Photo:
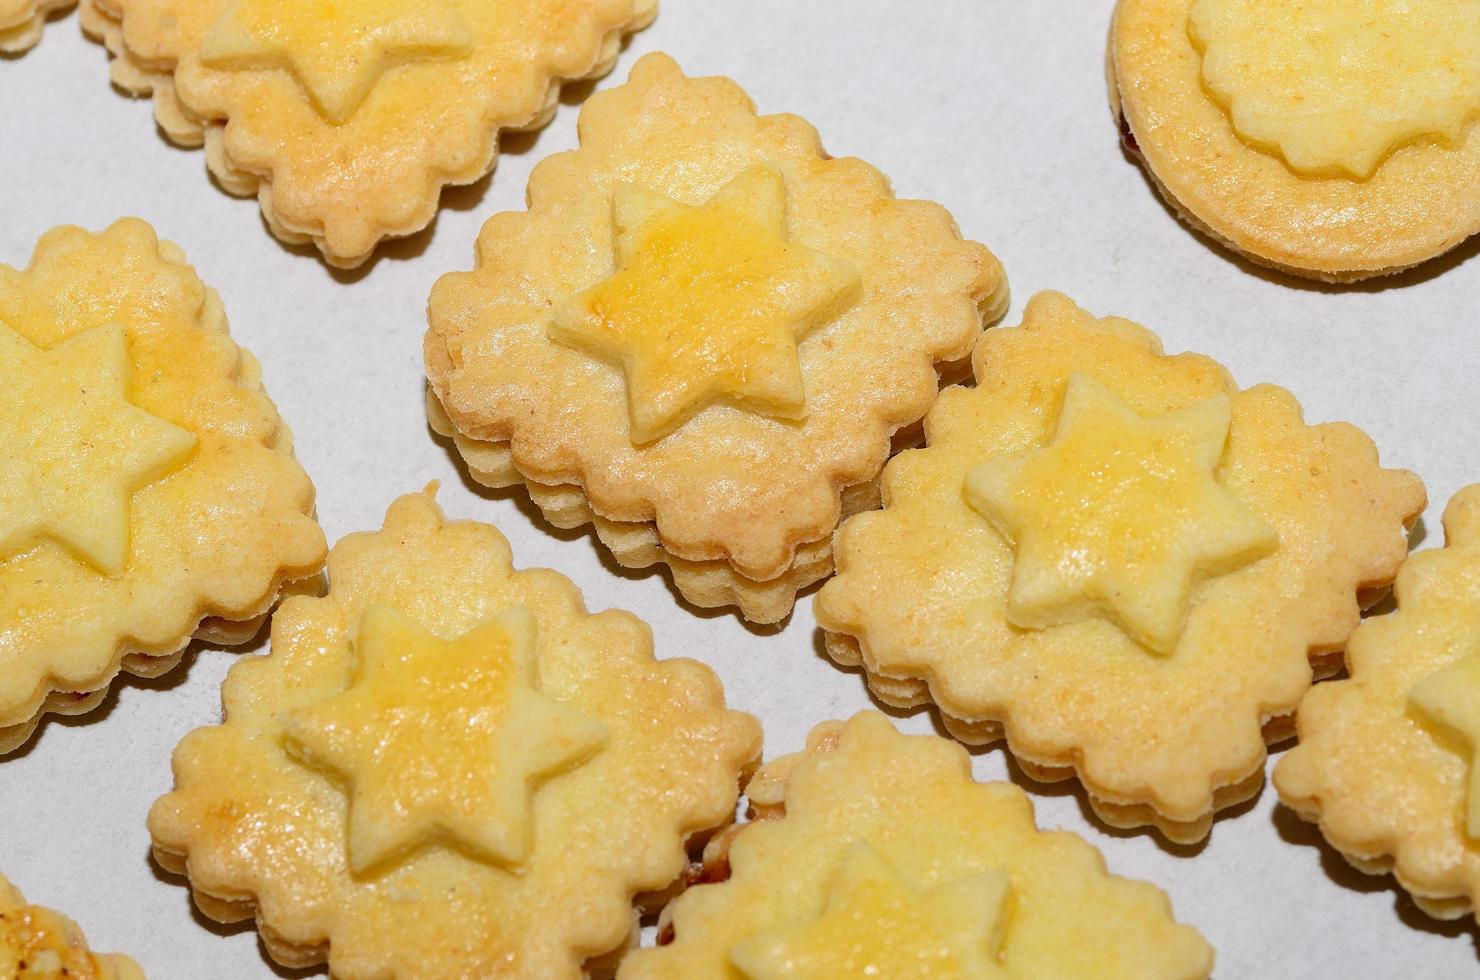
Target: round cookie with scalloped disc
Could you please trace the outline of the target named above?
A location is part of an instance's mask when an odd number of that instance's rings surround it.
[[[1480,0],[1120,0],[1111,29],[1108,67],[1112,98],[1127,149],[1184,221],[1253,261],[1299,276],[1334,282],[1349,282],[1397,272],[1441,255],[1480,231],[1480,90]]]

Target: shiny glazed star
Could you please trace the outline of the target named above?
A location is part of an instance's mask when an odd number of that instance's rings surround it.
[[[494,864],[518,865],[532,847],[531,797],[534,783],[585,761],[606,742],[604,726],[540,692],[536,668],[535,619],[523,608],[506,611],[450,642],[434,636],[412,618],[386,605],[371,605],[362,616],[356,640],[359,669],[346,692],[288,716],[285,727],[295,751],[308,762],[325,768],[348,784],[350,798],[348,845],[350,867],[357,874],[432,841],[452,844]]]
[[[1102,615],[1117,623],[1130,637],[1155,653],[1169,653],[1175,648],[1186,619],[1190,592],[1198,581],[1235,570],[1275,550],[1277,533],[1216,481],[1216,473],[1231,423],[1231,402],[1225,394],[1156,418],[1141,417],[1103,384],[1081,373],[1070,378],[1052,444],[1020,455],[993,458],[971,470],[965,482],[966,501],[1014,545],[1016,556],[1007,607],[1008,620],[1020,628],[1048,628]]]
[[[850,264],[788,239],[785,184],[780,173],[770,166],[748,168],[704,203],[693,207],[630,184],[615,192],[616,273],[563,304],[548,327],[554,341],[621,364],[626,376],[632,440],[642,444],[664,437],[705,406],[720,401],[777,418],[798,419],[805,415],[805,393],[796,344],[808,332],[835,319],[859,297],[859,276]]]

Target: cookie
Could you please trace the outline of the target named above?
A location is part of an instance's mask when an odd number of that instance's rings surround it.
[[[39,42],[43,29],[48,18],[70,8],[77,0],[0,0],[0,55],[17,55],[28,50]]]
[[[649,627],[623,611],[588,614],[573,583],[549,570],[512,571],[509,544],[491,525],[446,521],[430,495],[413,493],[394,502],[380,531],[350,535],[333,547],[326,597],[293,597],[273,617],[271,653],[236,663],[223,684],[224,723],[187,734],[174,753],[175,789],[155,804],[147,820],[158,862],[189,880],[201,911],[220,922],[257,919],[266,950],[292,969],[325,961],[334,977],[580,976],[583,965],[620,956],[635,935],[635,896],[667,889],[686,868],[686,843],[731,821],[740,779],[760,753],[760,729],[752,716],[726,709],[717,677],[697,661],[654,659]]]
[[[1371,440],[1349,424],[1307,425],[1292,394],[1269,384],[1241,390],[1219,364],[1198,354],[1165,355],[1152,332],[1122,319],[1095,319],[1060,294],[1047,293],[1029,302],[1022,327],[985,333],[973,357],[977,386],[945,390],[925,422],[927,447],[896,456],[883,473],[883,508],[845,521],[833,544],[839,570],[813,603],[831,657],[842,665],[862,667],[877,698],[901,709],[934,703],[950,733],[972,745],[1002,740],[1034,779],[1080,778],[1099,817],[1118,828],[1152,824],[1173,841],[1189,843],[1207,836],[1214,812],[1254,796],[1261,786],[1266,743],[1289,735],[1289,719],[1314,676],[1335,673],[1362,606],[1380,598],[1407,552],[1407,530],[1424,507],[1423,485],[1411,473],[1381,469]]]
[[[19,891],[0,874],[0,975],[11,980],[53,980],[57,978],[74,978],[78,980],[144,980],[144,975],[134,960],[123,954],[94,953],[89,950],[85,937],[74,921],[53,910],[35,905],[28,905]]]
[[[759,116],[743,91],[728,78],[689,78],[665,55],[648,55],[635,66],[628,85],[594,96],[580,115],[580,149],[543,160],[530,178],[528,211],[494,215],[481,232],[474,271],[443,276],[431,294],[425,349],[432,428],[453,438],[474,479],[488,486],[523,485],[551,522],[566,529],[587,524],[625,567],[667,564],[679,592],[697,607],[735,606],[752,622],[773,623],[787,616],[799,590],[831,573],[829,538],[841,514],[872,505],[875,478],[895,442],[911,440],[944,374],[958,373],[986,318],[1000,316],[1007,294],[999,262],[981,245],[963,240],[948,212],[932,203],[896,199],[883,175],[860,160],[829,158],[813,128],[794,115]]]
[[[562,83],[601,76],[611,69],[624,36],[649,24],[656,15],[656,0],[434,0],[350,0],[326,6],[284,0],[84,0],[83,27],[114,55],[112,80],[127,93],[153,96],[158,124],[172,142],[205,148],[209,169],[226,191],[258,197],[267,226],[286,243],[314,243],[330,265],[349,269],[364,262],[383,238],[415,234],[433,221],[443,186],[473,183],[494,168],[499,132],[537,130],[553,117]]]
[[[814,729],[803,752],[768,763],[747,789],[756,818],[706,849],[706,882],[690,888],[664,910],[658,947],[635,951],[622,963],[618,980],[743,976],[760,980],[774,978],[1079,976],[1109,978],[1196,978],[1210,975],[1214,954],[1195,929],[1174,922],[1166,895],[1151,885],[1110,875],[1099,852],[1074,833],[1037,831],[1028,796],[1010,783],[974,783],[966,751],[942,738],[900,735],[882,714],[867,711],[846,722],[825,722]]]
[[[1480,126],[1480,3],[1472,0],[1199,0],[1119,0],[1111,30],[1109,60],[1111,91],[1128,153],[1141,164],[1168,202],[1188,224],[1253,261],[1294,275],[1343,283],[1396,272],[1445,253],[1480,230]]]
[[[1480,890],[1480,781],[1474,755],[1480,744],[1480,485],[1457,493],[1444,514],[1447,547],[1413,555],[1396,580],[1397,611],[1368,619],[1354,634],[1348,648],[1349,678],[1316,687],[1301,705],[1298,721],[1300,743],[1280,760],[1273,777],[1282,801],[1307,820],[1318,824],[1326,839],[1356,867],[1370,875],[1392,872],[1422,910],[1437,918],[1453,919],[1472,913]]]
[[[67,226],[45,234],[25,271],[0,265],[0,380],[7,394],[0,402],[0,624],[0,755],[26,742],[44,713],[79,714],[98,706],[118,671],[152,678],[176,666],[191,639],[232,646],[253,637],[282,592],[312,587],[327,553],[323,535],[313,517],[314,488],[292,454],[291,436],[262,388],[259,363],[230,339],[220,298],[198,278],[178,247],[158,240],[146,222],[125,218],[98,235]]]

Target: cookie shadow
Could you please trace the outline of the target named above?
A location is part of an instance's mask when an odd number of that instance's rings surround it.
[[[123,688],[132,688],[159,693],[169,692],[184,684],[200,653],[205,650],[233,653],[246,653],[259,649],[265,642],[268,627],[266,622],[248,643],[238,646],[228,647],[193,639],[186,648],[179,663],[162,674],[154,677],[144,677],[121,670],[108,685],[107,693],[95,708],[80,714],[70,715],[51,713],[43,714],[35,730],[25,743],[6,755],[0,757],[0,763],[24,758],[34,751],[52,727],[78,728],[103,722],[117,709]]]
[[[259,222],[263,229],[284,252],[294,256],[317,261],[332,280],[341,285],[353,285],[365,279],[384,261],[402,262],[418,258],[426,252],[434,238],[441,214],[445,211],[463,212],[472,211],[480,206],[491,185],[497,166],[469,184],[447,186],[442,190],[436,212],[426,226],[408,235],[382,239],[363,263],[353,268],[342,268],[330,265],[314,242],[286,242],[276,236],[259,208]],[[212,175],[212,182],[224,193],[228,193],[216,178]],[[505,144],[516,143],[512,135],[505,140]],[[513,152],[505,146],[500,155]],[[524,145],[522,152],[527,152],[529,145]]]
[[[641,569],[621,565],[597,536],[590,523],[574,528],[562,528],[552,524],[520,484],[494,488],[478,482],[471,474],[465,461],[451,438],[439,434],[428,425],[427,430],[431,438],[446,452],[456,471],[462,484],[470,493],[484,500],[511,502],[524,518],[547,534],[563,542],[585,540],[604,570],[611,575],[630,582],[641,582],[659,575],[676,604],[688,614],[703,620],[732,619],[752,635],[764,637],[778,634],[791,622],[792,614],[773,624],[759,624],[746,620],[737,607],[700,607],[687,600],[674,583],[669,566],[661,561]],[[798,602],[819,588],[823,582],[817,582],[797,594]]]
[[[1426,541],[1429,535],[1428,528],[1424,516],[1420,515],[1414,522],[1408,533],[1408,548],[1410,552],[1416,550]]]
[[[248,932],[256,933],[258,952],[264,964],[277,976],[286,980],[327,975],[327,964],[302,968],[292,968],[284,966],[272,958],[257,929],[256,921],[251,918],[225,924],[204,914],[194,900],[194,893],[187,877],[172,872],[160,865],[150,848],[146,853],[145,860],[154,878],[162,884],[184,888],[183,900],[186,904],[191,918],[197,926],[220,938],[228,938]]]
[[[1394,910],[1400,920],[1409,928],[1448,938],[1467,936],[1476,951],[1480,955],[1480,927],[1472,914],[1455,920],[1436,919],[1423,912],[1391,873],[1370,875],[1353,866],[1325,840],[1317,825],[1305,821],[1292,809],[1279,804],[1272,812],[1271,819],[1282,841],[1292,845],[1317,848],[1322,869],[1331,880],[1343,888],[1364,894],[1392,892]]]

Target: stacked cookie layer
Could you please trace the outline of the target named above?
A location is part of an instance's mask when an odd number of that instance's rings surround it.
[[[1006,288],[1000,265],[984,247],[962,239],[950,215],[936,204],[895,199],[884,176],[858,159],[830,159],[812,128],[794,116],[758,116],[746,95],[728,79],[689,79],[664,55],[641,59],[627,85],[595,97],[581,115],[581,149],[545,160],[531,176],[528,211],[495,215],[482,230],[474,271],[444,276],[431,295],[426,349],[431,426],[454,440],[474,479],[491,486],[523,484],[551,522],[565,528],[590,523],[620,563],[634,568],[665,562],[679,591],[696,606],[735,606],[754,622],[778,622],[788,614],[798,591],[831,573],[831,534],[841,516],[875,504],[874,479],[897,444],[912,439],[942,380],[956,377],[982,326],[1005,308]]]
[[[0,266],[0,372],[8,391],[0,410],[0,685],[0,754],[26,742],[44,713],[79,714],[98,706],[118,671],[152,678],[176,666],[192,638],[223,644],[242,644],[255,635],[281,594],[313,589],[327,549],[313,514],[314,488],[292,453],[291,435],[264,392],[257,360],[230,339],[220,298],[202,283],[177,247],[160,241],[143,221],[127,219],[96,235],[68,226],[46,234],[25,271]]]

